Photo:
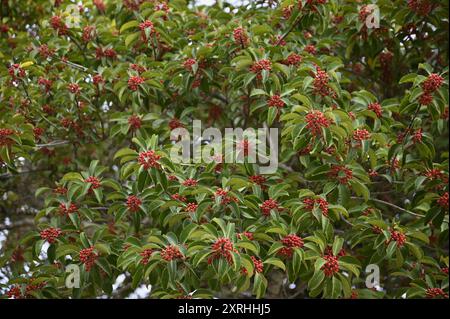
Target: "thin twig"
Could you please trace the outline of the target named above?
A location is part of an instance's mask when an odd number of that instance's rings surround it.
[[[370,200],[375,202],[389,206],[398,210],[405,213],[419,217],[425,217],[424,215],[415,213],[411,211],[405,209],[401,207],[391,203],[381,200],[373,198],[370,199]],[[353,199],[364,200],[364,199],[360,197],[355,197],[353,196],[349,198]]]

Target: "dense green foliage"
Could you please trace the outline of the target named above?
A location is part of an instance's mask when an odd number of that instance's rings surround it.
[[[0,27],[0,231],[5,237],[0,250],[0,298],[66,298],[125,297],[142,284],[152,284],[151,298],[269,297],[286,298],[402,298],[448,297],[448,42],[448,0],[395,0],[361,1],[347,0],[255,1],[236,8],[222,0],[211,6],[196,6],[181,0],[162,2],[151,0],[85,0],[80,8],[68,0],[1,1]],[[206,127],[279,127],[279,166],[275,174],[261,175],[257,164],[205,163],[177,164],[170,161],[170,130],[178,126],[191,130],[191,121],[197,119]],[[81,288],[66,288],[66,265],[81,265]],[[381,290],[366,288],[366,266],[379,265]],[[366,19],[372,12],[366,5],[373,2],[380,11],[379,28],[367,28]],[[112,287],[122,273],[126,280],[117,290]]]

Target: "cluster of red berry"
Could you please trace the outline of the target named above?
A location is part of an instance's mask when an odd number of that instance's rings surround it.
[[[348,184],[349,181],[353,178],[353,174],[352,170],[348,168],[343,165],[332,165],[331,169],[328,175],[330,178],[338,180],[340,184]]]
[[[194,187],[198,185],[198,181],[192,178],[189,178],[185,180],[182,184],[184,186],[190,187]]]
[[[333,254],[326,254],[322,257],[326,260],[325,264],[321,267],[321,269],[324,273],[326,277],[331,277],[336,273],[339,271],[340,267],[339,268],[338,256],[334,256]]]
[[[67,89],[68,89],[70,93],[75,94],[76,94],[76,95],[80,93],[81,89],[79,85],[75,83],[70,83],[67,85]]]
[[[368,105],[368,109],[372,111],[376,114],[378,118],[381,118],[382,116],[382,106],[378,103],[374,102],[376,103],[371,103]]]
[[[88,248],[82,249],[79,253],[79,258],[81,262],[85,265],[86,269],[86,271],[90,271],[98,257],[98,254],[94,252],[94,247],[90,247]]]
[[[305,119],[307,124],[306,127],[310,131],[313,136],[317,136],[322,134],[322,128],[326,128],[330,126],[331,124],[330,120],[326,118],[324,114],[321,111],[317,110],[312,110],[306,115]]]
[[[262,260],[255,258],[257,257],[252,256],[250,257],[253,262],[255,270],[258,273],[262,273],[264,269]]]
[[[187,71],[192,72],[193,70],[193,65],[197,63],[197,61],[193,58],[189,58],[187,59],[183,62],[183,66]]]
[[[184,257],[182,253],[180,251],[178,247],[173,245],[169,245],[161,251],[161,256],[164,260],[169,261],[171,261],[175,259],[181,259]]]
[[[361,145],[362,141],[367,140],[370,138],[370,133],[365,129],[356,129],[353,133],[353,139],[358,143],[356,144]]]
[[[123,0],[123,5],[128,9],[132,11],[136,11],[139,10],[140,5],[144,3],[144,2],[148,0]]]
[[[96,28],[93,26],[88,25],[83,28],[82,37],[83,42],[87,43],[91,41],[95,37],[96,33]]]
[[[237,199],[237,198],[230,196],[227,191],[221,188],[218,188],[215,193],[216,198],[217,197],[221,197],[221,203],[222,205],[226,205],[234,201],[235,202],[239,201]]]
[[[428,0],[408,0],[408,6],[411,10],[412,11],[419,15],[424,16],[426,16],[431,12],[432,6],[431,2]]]
[[[150,258],[154,251],[153,249],[145,249],[139,254],[142,258],[140,262],[140,263],[144,265],[148,264],[148,262]]]
[[[47,240],[47,242],[51,244],[55,242],[58,237],[62,234],[61,230],[57,228],[50,227],[45,229],[40,232],[40,236],[43,240]]]
[[[333,251],[332,246],[329,245],[325,248],[324,255],[334,255],[332,249]],[[339,252],[337,253],[337,257],[341,257],[346,255],[346,252],[344,248],[341,248]]]
[[[269,216],[272,209],[273,210],[279,210],[279,205],[277,201],[269,198],[269,199],[264,201],[260,206],[261,211],[264,216]]]
[[[59,16],[53,16],[50,20],[50,24],[52,28],[56,31],[58,35],[65,35],[68,33],[68,29],[67,25],[63,22],[61,17]]]
[[[314,94],[318,94],[322,96],[330,96],[334,97],[335,93],[333,89],[329,86],[329,78],[328,74],[319,67],[317,65],[316,69],[316,73],[314,75],[313,86],[313,90]]]
[[[96,58],[97,60],[101,60],[103,58],[108,58],[113,59],[117,58],[117,52],[112,48],[107,48],[97,47],[96,50]]]
[[[93,4],[96,6],[97,10],[98,10],[102,13],[104,13],[106,9],[106,6],[103,0],[93,0]]]
[[[415,131],[412,137],[414,143],[421,143],[422,141],[423,134],[422,133],[422,128],[419,128],[419,129]]]
[[[128,123],[133,131],[139,130],[142,124],[142,121],[139,116],[135,115],[131,115],[128,119]]]
[[[13,140],[9,137],[14,134],[14,130],[5,128],[1,128],[0,131],[0,146],[7,146],[12,144],[13,142]]]
[[[142,203],[142,202],[138,197],[134,195],[129,195],[131,196],[128,196],[126,204],[128,208],[128,210],[132,212],[136,212],[140,210],[140,206]]]
[[[256,74],[257,79],[261,80],[262,78],[262,74],[260,73],[264,70],[269,71],[272,69],[272,64],[270,60],[266,59],[262,59],[258,61],[255,61],[250,68],[250,71]]]
[[[152,150],[150,150],[139,153],[138,159],[138,163],[146,170],[153,167],[158,168],[160,167],[160,165],[157,161],[161,159],[161,155],[156,154],[156,152]]]
[[[399,231],[397,231],[392,229],[390,230],[391,238],[385,243],[390,243],[391,241],[392,240],[396,242],[398,247],[403,247],[406,241],[406,235]]]
[[[267,180],[264,176],[258,175],[253,175],[249,177],[249,179],[251,182],[256,184],[262,186]]]
[[[245,47],[247,46],[249,42],[249,38],[245,31],[242,27],[238,27],[233,30],[233,35],[235,43],[240,46]]]
[[[140,85],[145,82],[145,79],[143,77],[139,76],[131,76],[128,81],[128,88],[132,91],[137,91]]]
[[[62,202],[59,206],[59,214],[62,216],[67,216],[72,213],[74,213],[78,211],[78,207],[73,203],[70,203],[68,207],[63,203]]]
[[[64,195],[67,193],[68,189],[65,187],[61,186],[57,186],[54,190],[53,188],[53,193],[57,194]]]
[[[362,22],[364,23],[369,15],[371,14],[373,10],[370,6],[366,5],[363,5],[360,9],[358,14],[360,22]]]
[[[40,85],[46,93],[50,92],[51,88],[53,84],[53,81],[49,79],[45,79],[44,77],[39,77],[38,81],[38,85]]]
[[[428,77],[421,85],[423,92],[421,96],[419,98],[419,103],[423,105],[427,105],[431,104],[433,100],[433,96],[432,95],[435,91],[439,89],[443,83],[444,80],[440,75],[436,74],[430,74]]]
[[[169,122],[168,125],[170,129],[170,130],[174,130],[174,129],[183,127],[183,125],[180,120],[176,118],[172,118]]]
[[[250,240],[254,240],[254,236],[252,232],[244,231],[246,232],[240,233],[237,234],[237,238],[241,240],[242,238],[243,240],[244,236],[248,239]]]
[[[33,134],[36,140],[36,141],[40,140],[41,137],[45,130],[43,129],[45,128],[38,127],[34,127],[33,130]]]
[[[295,53],[290,53],[288,57],[284,60],[282,62],[283,64],[288,65],[296,66],[300,64],[302,60],[302,58],[299,54]]]
[[[6,296],[9,298],[20,299],[24,298],[31,297],[33,291],[41,289],[45,287],[47,283],[46,282],[34,283],[36,281],[32,278],[31,278],[25,288],[25,290],[23,294],[20,286],[16,285],[13,286],[7,291]]]
[[[293,248],[301,248],[305,245],[303,239],[295,234],[289,234],[282,239],[281,242],[283,246],[278,252],[279,255],[289,258],[291,258],[293,254]]]
[[[171,198],[174,200],[178,200],[184,202],[188,201],[186,200],[188,199],[184,196],[179,195],[181,194],[176,193],[176,194],[171,195]]]
[[[312,55],[316,55],[317,54],[317,50],[315,46],[313,44],[309,44],[304,47],[304,51]]]
[[[210,264],[216,259],[218,259],[222,257],[226,259],[229,264],[232,264],[233,262],[232,256],[231,252],[237,252],[237,250],[235,249],[233,244],[229,238],[221,237],[220,237],[212,244],[211,248],[213,252],[213,253],[208,259],[208,264]]]
[[[99,179],[97,177],[93,176],[89,176],[89,177],[85,179],[86,184],[87,183],[91,183],[92,185],[90,187],[88,192],[91,193],[92,193],[94,189],[97,189],[101,187],[101,183]]]
[[[374,225],[372,228],[372,232],[375,234],[382,234],[383,232],[382,228],[378,226]]]
[[[189,213],[195,213],[198,207],[198,204],[191,202],[193,203],[188,203],[186,207],[186,211]]]
[[[441,297],[447,299],[449,298],[448,294],[445,293],[443,289],[439,288],[428,288],[426,291],[426,297],[429,298],[434,298]]]
[[[273,107],[282,108],[285,104],[286,103],[282,100],[280,95],[274,95],[270,97],[267,102],[269,107]]]
[[[26,74],[25,70],[21,67],[20,68],[20,64],[13,64],[9,67],[8,72],[9,74],[14,81],[17,78],[22,78],[26,76]]]
[[[438,205],[447,210],[449,209],[449,192],[445,192],[437,201]]]
[[[141,38],[143,42],[148,42],[150,38],[147,37],[147,35],[150,37],[156,33],[156,31],[152,22],[148,20],[145,20],[145,21],[139,24],[139,28],[141,31]]]
[[[313,210],[316,203],[324,216],[328,216],[328,207],[329,203],[324,199],[320,198],[313,199],[311,198],[307,198],[303,200],[304,205],[305,203],[305,208],[310,211],[312,211]]]

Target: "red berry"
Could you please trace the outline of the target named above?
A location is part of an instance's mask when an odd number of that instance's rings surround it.
[[[157,161],[161,158],[161,155],[156,154],[156,152],[152,150],[148,150],[150,151],[145,151],[140,153],[138,159],[139,164],[146,170],[153,167],[158,168],[160,167],[160,165]]]
[[[97,189],[101,187],[101,185],[100,181],[97,177],[93,176],[89,176],[89,177],[85,179],[86,184],[87,183],[91,183],[92,184],[89,189],[89,193],[92,193],[94,189]]]
[[[412,138],[414,143],[421,143],[422,141],[423,133],[422,135],[422,130],[420,127],[418,130],[414,132],[414,134]]]
[[[187,71],[191,72],[193,70],[192,66],[198,62],[195,59],[191,58],[188,59],[184,61],[183,66]]]
[[[264,268],[263,267],[263,262],[255,257],[253,256],[250,257],[253,262],[255,270],[258,273],[262,273]]]
[[[307,198],[303,200],[303,202],[307,210],[312,211],[315,205],[319,205],[318,206],[324,216],[328,216],[328,207],[329,203],[325,200],[321,198],[314,199],[308,198]]]
[[[129,78],[128,83],[128,87],[131,91],[135,91],[138,90],[139,86],[143,83],[144,83],[145,79],[139,76],[133,76]]]
[[[171,245],[170,245],[161,251],[161,256],[164,260],[169,261],[171,261],[175,259],[181,259],[184,257],[177,246]]]
[[[279,206],[279,205],[277,201],[273,199],[267,199],[269,200],[265,200],[260,206],[261,211],[264,216],[269,216],[272,209],[273,210],[277,210],[278,212]]]
[[[142,121],[139,116],[135,115],[131,115],[128,119],[128,123],[133,131],[137,130],[141,127],[142,123]]]
[[[305,51],[312,55],[316,55],[317,53],[316,47],[314,45],[310,44],[305,46],[304,51]]]
[[[213,254],[208,258],[208,264],[211,264],[214,259],[217,259],[222,257],[226,259],[229,264],[232,264],[233,261],[231,251],[237,252],[233,245],[233,244],[230,239],[222,237],[220,238],[219,238],[212,244],[211,249],[213,250]]]
[[[283,64],[287,65],[291,65],[296,66],[301,63],[302,59],[303,58],[299,55],[295,53],[291,53],[283,62]]]
[[[408,6],[411,10],[412,11],[419,15],[423,16],[427,16],[430,12],[432,8],[432,6],[429,0],[408,0]]]
[[[69,83],[67,87],[70,92],[74,94],[79,94],[81,90],[80,86],[78,84],[74,83]]]
[[[251,182],[261,186],[262,185],[266,182],[267,179],[263,176],[259,175],[252,175],[254,176],[250,176],[249,179]]]
[[[331,277],[336,273],[339,271],[338,257],[336,256],[330,255],[326,255],[322,258],[324,258],[326,262],[321,268],[321,269],[324,273],[326,277]]]
[[[322,134],[322,128],[326,128],[330,126],[331,124],[330,120],[326,118],[324,114],[321,111],[317,110],[312,110],[307,114],[305,118],[307,123],[306,128],[308,128],[313,136],[317,136]]]
[[[182,184],[183,186],[194,187],[198,185],[198,181],[194,179],[190,178],[186,179]]]
[[[198,204],[194,203],[188,203],[186,207],[186,211],[190,213],[195,213],[198,207]]]
[[[96,259],[97,261],[98,256],[94,251],[94,247],[89,247],[91,248],[86,248],[81,250],[79,254],[80,261],[85,265],[87,271],[89,272],[95,263]]]
[[[243,46],[241,47],[245,47],[248,45],[249,41],[249,39],[245,31],[242,27],[238,27],[233,30],[233,35],[236,45]]]
[[[359,144],[357,145],[361,145],[361,142],[370,138],[370,133],[365,129],[356,129],[353,133],[353,139]]]
[[[448,294],[445,293],[443,289],[439,288],[428,288],[426,291],[426,297],[429,298],[434,298],[441,297],[447,299],[449,298]]]
[[[2,128],[0,130],[0,146],[4,146],[11,145],[13,142],[13,140],[9,137],[14,134],[14,131],[12,129]]]
[[[268,100],[268,105],[269,107],[273,107],[282,108],[285,104],[283,100],[281,99],[280,95],[272,95]]]
[[[372,111],[376,114],[378,118],[381,118],[382,116],[382,108],[380,104],[378,103],[371,103],[368,105],[368,109]]]
[[[284,256],[288,258],[291,258],[293,254],[293,248],[302,248],[304,245],[303,239],[300,237],[294,234],[289,234],[283,238],[281,242],[282,242],[283,246],[278,252],[279,255]]]
[[[140,263],[144,265],[148,264],[148,262],[150,258],[154,251],[153,249],[145,249],[139,254],[142,258],[140,262]]]
[[[252,240],[254,240],[254,236],[252,232],[245,232],[241,233],[238,233],[237,236],[238,239],[243,239],[243,236],[247,237],[247,239]]]
[[[96,30],[94,26],[87,26],[83,28],[82,36],[82,40],[86,43],[92,40],[95,36],[95,34]]]
[[[430,74],[427,79],[423,82],[422,82],[421,86],[424,92],[427,93],[432,93],[439,89],[443,83],[444,79],[440,75],[436,74]]]
[[[61,203],[59,207],[59,214],[63,216],[67,216],[72,213],[74,213],[78,211],[78,207],[73,203],[71,203],[67,208],[66,204],[62,203]]]
[[[55,242],[56,240],[61,234],[62,233],[60,229],[51,227],[45,229],[40,232],[40,235],[43,240],[47,240],[47,242],[51,244]]]
[[[419,102],[420,104],[428,106],[429,105],[433,102],[433,98],[432,94],[428,93],[429,92],[425,92],[421,94],[419,98]]]
[[[260,73],[264,70],[269,71],[271,70],[271,66],[272,64],[270,60],[266,59],[262,59],[258,61],[255,61],[251,67],[250,66],[250,71],[256,74],[258,79],[262,79],[262,74]]]
[[[449,192],[445,192],[437,201],[438,205],[447,210],[449,209]]]
[[[344,166],[340,165],[332,165],[331,171],[327,174],[330,178],[338,180],[340,184],[348,184],[349,181],[353,178],[353,174],[352,170],[349,169]]]
[[[392,230],[391,231],[391,240],[394,240],[397,244],[398,247],[403,247],[406,241],[406,235],[398,231]]]

